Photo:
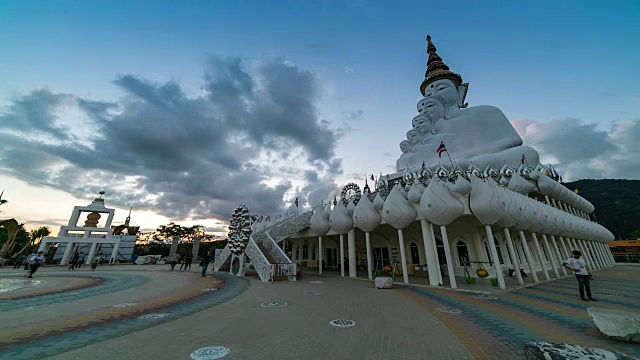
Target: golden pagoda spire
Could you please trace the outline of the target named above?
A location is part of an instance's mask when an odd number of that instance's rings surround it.
[[[426,87],[432,82],[443,79],[449,79],[458,87],[462,85],[462,77],[458,74],[450,71],[448,66],[444,63],[442,59],[436,52],[436,48],[432,41],[429,35],[426,37],[427,43],[427,52],[429,56],[427,63],[427,69],[425,74],[425,78],[420,87],[420,91],[424,97]]]

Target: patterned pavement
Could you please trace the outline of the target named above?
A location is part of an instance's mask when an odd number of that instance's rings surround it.
[[[0,359],[132,359],[143,358],[166,359],[188,359],[191,352],[211,346],[223,346],[230,351],[224,359],[357,359],[522,359],[524,344],[530,341],[551,341],[603,348],[640,357],[640,346],[606,340],[601,336],[586,312],[588,306],[640,311],[640,288],[636,287],[640,267],[623,266],[595,271],[592,289],[599,302],[584,302],[579,299],[576,279],[570,277],[511,291],[488,294],[461,292],[429,287],[399,286],[392,290],[376,290],[369,281],[305,275],[301,282],[262,283],[253,278],[240,278],[218,273],[203,279],[195,272],[167,271],[166,267],[141,266],[119,267],[114,266],[92,271],[65,271],[58,268],[46,268],[36,274],[37,285],[0,293]],[[0,283],[15,283],[19,273],[0,270]],[[344,327],[330,326],[331,321]]]
[[[635,356],[640,356],[640,346],[617,342],[603,338],[587,314],[586,309],[592,306],[619,310],[640,311],[640,290],[637,286],[640,267],[626,266],[618,266],[611,269],[604,269],[596,271],[591,285],[594,298],[599,302],[584,302],[579,299],[576,278],[569,277],[512,291],[487,296],[428,288],[402,286],[402,294],[418,303],[440,319],[464,344],[467,349],[478,359],[495,359],[497,354],[501,354],[502,358],[522,358],[524,354],[524,344],[530,341],[545,341],[566,343],[607,349]],[[438,312],[436,309],[445,305],[461,311],[455,314]]]

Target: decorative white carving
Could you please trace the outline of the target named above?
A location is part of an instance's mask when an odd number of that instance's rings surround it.
[[[437,225],[448,225],[463,214],[464,208],[462,204],[448,189],[435,174],[430,181],[421,199],[419,210],[421,215],[431,222]]]
[[[403,229],[416,219],[416,211],[407,200],[400,192],[400,187],[398,183],[391,191],[385,200],[382,211],[382,219],[386,221],[390,225],[397,229]]]
[[[382,218],[366,195],[361,200],[356,206],[353,216],[354,222],[354,226],[366,232],[371,232],[379,225]]]
[[[345,234],[353,226],[353,222],[351,217],[348,213],[347,209],[342,202],[338,202],[338,203],[334,208],[329,219],[330,226],[336,233],[341,234]]]

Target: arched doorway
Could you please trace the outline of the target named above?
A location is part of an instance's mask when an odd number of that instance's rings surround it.
[[[458,240],[456,243],[456,248],[457,254],[459,261],[459,265],[461,266],[465,266],[465,262],[469,261],[469,254],[467,244],[462,240]]]
[[[411,242],[410,249],[411,263],[414,264],[420,264],[419,251],[418,246],[414,241],[412,244]]]

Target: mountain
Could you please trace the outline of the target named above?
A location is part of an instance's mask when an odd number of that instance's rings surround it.
[[[594,213],[599,223],[607,228],[615,235],[616,239],[628,239],[632,231],[640,229],[640,180],[596,180],[586,179],[563,184],[571,190],[578,189],[580,195],[592,203],[595,207]]]

